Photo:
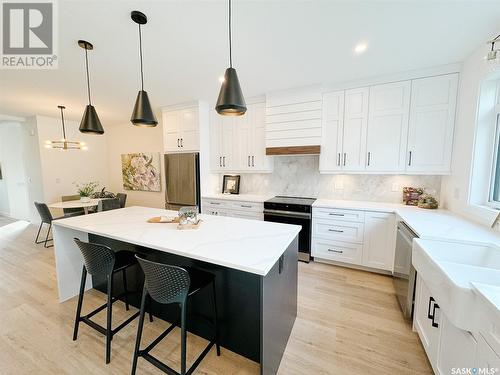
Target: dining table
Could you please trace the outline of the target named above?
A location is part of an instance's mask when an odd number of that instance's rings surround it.
[[[95,199],[91,199],[88,201],[75,200],[67,201],[62,202],[62,201],[52,203],[48,205],[49,208],[60,209],[66,209],[83,208],[85,214],[89,214],[89,208],[95,207],[99,206],[100,200],[102,199],[99,198]]]

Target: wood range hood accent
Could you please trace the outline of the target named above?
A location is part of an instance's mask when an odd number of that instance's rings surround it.
[[[293,146],[271,147],[266,147],[266,155],[303,155],[320,154],[320,145],[310,145],[308,146]]]

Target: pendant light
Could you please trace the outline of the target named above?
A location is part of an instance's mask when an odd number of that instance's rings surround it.
[[[497,60],[498,56],[498,51],[499,53],[500,49],[495,49],[495,43],[500,42],[500,35],[498,35],[498,36],[487,42],[489,43],[487,44],[491,44],[491,50],[490,50],[485,58],[485,59],[489,61],[493,61]]]
[[[229,57],[230,67],[226,69],[223,82],[222,83],[215,109],[220,115],[231,116],[242,116],[247,110],[245,101],[241,89],[236,71],[232,66],[232,41],[231,18],[231,0],[229,0]]]
[[[139,11],[131,11],[131,17],[134,22],[138,24],[139,32],[139,42],[140,62],[141,84],[141,89],[138,93],[132,114],[131,119],[132,124],[138,126],[151,127],[155,127],[158,123],[153,111],[146,91],[144,91],[143,65],[142,44],[141,25],[147,24],[147,19],[146,15]]]
[[[63,111],[66,107],[59,105],[58,107],[61,112],[61,116],[62,130],[63,138],[60,140],[46,141],[45,146],[46,148],[66,150],[88,150],[84,142],[76,141],[68,141],[66,137],[64,118]]]
[[[86,75],[87,81],[88,103],[85,110],[84,114],[79,127],[80,132],[84,133],[99,134],[103,134],[104,130],[99,119],[96,111],[94,107],[91,102],[90,81],[89,77],[88,56],[88,51],[93,50],[93,46],[91,43],[84,40],[79,40],[78,45],[85,50]]]

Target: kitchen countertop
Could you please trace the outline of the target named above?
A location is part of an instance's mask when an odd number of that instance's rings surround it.
[[[455,214],[450,211],[443,209],[438,209],[432,210],[392,203],[337,200],[318,199],[313,205],[313,207],[322,208],[333,208],[395,213],[421,238],[457,241],[467,241],[491,243],[500,243],[500,233]]]
[[[262,203],[267,200],[273,198],[274,196],[263,195],[245,194],[229,194],[215,193],[213,194],[208,194],[202,195],[202,199],[216,199],[227,200],[238,201],[253,202]]]
[[[198,230],[176,230],[177,224],[147,223],[148,219],[157,216],[177,217],[177,212],[160,209],[134,206],[126,208],[55,220],[53,225],[110,238],[215,264],[247,272],[265,276],[284,252],[300,231],[300,226],[220,216],[200,215],[203,221]]]

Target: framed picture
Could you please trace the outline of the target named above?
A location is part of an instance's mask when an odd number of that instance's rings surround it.
[[[123,186],[125,190],[160,192],[161,191],[160,168],[160,153],[133,153],[129,154],[121,154],[122,168],[122,174]]]
[[[240,179],[240,175],[224,175],[223,178],[223,184],[222,193],[225,194],[239,194]]]

